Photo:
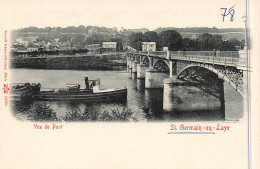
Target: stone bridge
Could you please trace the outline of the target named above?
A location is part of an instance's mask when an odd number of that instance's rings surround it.
[[[164,104],[163,106],[165,110],[173,110],[175,105],[171,103],[178,101],[187,99],[188,98],[179,97],[184,93],[193,93],[193,96],[197,95],[201,98],[201,96],[205,96],[197,106],[190,107],[190,109],[208,107],[216,108],[215,103],[206,105],[202,102],[206,101],[216,102],[216,98],[220,102],[217,107],[223,107],[224,94],[223,86],[224,80],[228,83],[242,96],[245,102],[247,94],[246,94],[248,74],[247,50],[241,50],[239,51],[170,51],[164,52],[160,51],[154,52],[126,52],[127,60],[127,66],[129,73],[136,74],[136,78],[145,79],[145,88],[164,88]],[[184,104],[182,108],[188,105]],[[196,100],[196,97],[192,98]]]

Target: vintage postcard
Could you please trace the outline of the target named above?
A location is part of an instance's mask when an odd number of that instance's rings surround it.
[[[29,169],[124,168],[135,169],[139,168],[192,169],[259,169],[259,118],[257,104],[259,77],[259,57],[259,2],[255,0],[206,1],[202,0],[124,0],[120,1],[58,0],[17,0],[10,2],[2,2],[1,8],[0,47],[1,83],[0,102],[1,106],[0,135],[0,168],[13,169],[22,168]]]

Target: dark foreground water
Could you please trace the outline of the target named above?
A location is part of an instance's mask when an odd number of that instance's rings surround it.
[[[94,102],[90,103],[81,101],[75,101],[71,102],[65,101],[33,101],[24,103],[18,102],[11,102],[11,109],[14,116],[22,116],[23,113],[27,111],[37,102],[43,103],[49,106],[53,111],[57,113],[57,117],[64,117],[69,112],[76,110],[83,113],[86,110],[90,112],[101,112],[116,109],[120,111],[125,108],[130,109],[133,113],[133,117],[139,121],[204,121],[227,120],[237,120],[243,116],[243,98],[227,83],[224,84],[225,94],[225,119],[221,119],[221,112],[218,110],[204,111],[174,112],[163,112],[163,89],[144,89],[144,80],[134,78],[130,78],[129,74],[125,71],[90,71],[56,70],[23,69],[11,69],[11,83],[23,83],[27,82],[34,83],[41,83],[42,89],[46,90],[56,88],[64,88],[66,83],[77,83],[81,85],[81,88],[84,88],[84,77],[89,77],[89,79],[94,79],[101,78],[101,89],[116,88],[120,88],[126,86],[128,90],[127,101],[108,103],[110,102]]]

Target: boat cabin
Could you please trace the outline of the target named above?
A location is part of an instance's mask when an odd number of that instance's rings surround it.
[[[85,77],[85,86],[86,88],[84,89],[89,90],[94,90],[92,89],[96,86],[100,86],[100,79],[94,80],[88,80],[88,77]]]

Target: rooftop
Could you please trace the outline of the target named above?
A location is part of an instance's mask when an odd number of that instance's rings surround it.
[[[103,44],[108,45],[108,44],[111,45],[116,45],[118,43],[116,42],[103,42]]]
[[[156,43],[154,42],[142,42],[142,44],[147,45],[156,45]]]

